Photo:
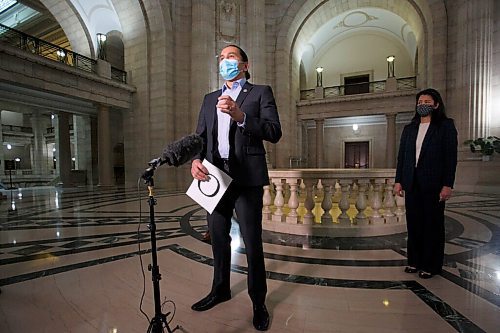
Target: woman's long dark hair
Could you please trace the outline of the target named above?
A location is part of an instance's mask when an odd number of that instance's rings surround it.
[[[445,112],[445,106],[441,96],[439,92],[432,88],[427,88],[417,93],[416,97],[415,114],[413,118],[412,117],[412,122],[420,123],[420,115],[416,111],[416,106],[418,102],[420,96],[425,95],[431,96],[435,104],[438,103],[438,108],[432,111],[431,116],[431,122],[440,123],[444,120],[448,118]]]

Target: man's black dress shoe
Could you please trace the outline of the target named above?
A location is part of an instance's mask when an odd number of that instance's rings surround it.
[[[408,267],[405,267],[404,272],[407,273],[415,273],[419,270],[418,269],[410,266],[406,266]]]
[[[267,331],[269,326],[269,314],[265,305],[263,305],[255,306],[254,304],[253,309],[254,314],[253,319],[253,324],[255,328],[256,329],[260,331]]]
[[[229,300],[231,299],[231,294],[225,295],[209,294],[209,295],[199,301],[191,306],[191,309],[195,311],[204,311],[208,310],[212,308],[218,304]]]

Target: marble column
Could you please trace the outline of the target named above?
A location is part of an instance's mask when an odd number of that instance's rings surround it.
[[[85,170],[87,183],[91,183],[92,178],[92,153],[91,130],[91,121],[89,116],[79,116],[75,115],[74,120],[74,131],[73,129],[74,137],[74,146],[75,168],[77,170]]]
[[[252,80],[253,83],[260,84],[267,82],[266,73],[266,42],[265,44],[266,25],[262,23],[262,18],[266,16],[265,9],[265,0],[254,0],[252,1],[246,1],[246,15],[247,19],[246,32],[246,46],[251,66],[249,70],[251,74]]]
[[[73,117],[69,113],[63,112],[59,112],[57,116],[56,139],[56,146],[57,170],[60,177],[60,181],[59,185],[66,186],[71,186],[71,146],[70,142],[69,119]]]
[[[396,168],[396,114],[386,114],[386,123],[387,121],[386,130],[387,128],[386,135],[386,168]]]
[[[110,131],[112,130],[110,126],[110,110],[109,106],[99,105],[98,110],[98,154],[99,186],[114,186],[114,175],[112,161],[111,136]]]
[[[453,22],[456,44],[451,58],[454,66],[449,69],[452,81],[452,95],[449,99],[452,107],[448,108],[453,118],[457,119],[457,124],[460,140],[471,139],[488,136],[489,132],[489,122],[491,103],[492,52],[493,20],[493,0],[478,0],[476,1],[462,1],[452,8],[449,15],[455,17]]]
[[[321,168],[323,167],[324,155],[324,119],[315,119],[316,127],[316,166],[317,168]]]
[[[6,149],[6,147],[3,143],[4,143],[3,138],[3,129],[0,123],[0,142],[2,142],[2,145],[0,148],[0,178],[4,176],[5,168],[5,158],[4,149]],[[1,113],[2,111],[0,109],[0,120],[1,118]]]
[[[32,168],[33,174],[38,175],[44,175],[48,174],[48,168],[46,156],[44,155],[45,145],[45,140],[44,136],[45,128],[45,123],[42,116],[37,112],[33,112],[30,119],[33,132],[33,138],[32,145],[33,149],[32,154]]]

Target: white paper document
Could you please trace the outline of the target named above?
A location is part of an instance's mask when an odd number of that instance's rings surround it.
[[[190,197],[211,214],[219,202],[229,186],[232,180],[232,178],[205,159],[202,163],[207,169],[209,173],[208,175],[209,179],[206,181],[201,181],[194,179],[187,191],[186,194]]]

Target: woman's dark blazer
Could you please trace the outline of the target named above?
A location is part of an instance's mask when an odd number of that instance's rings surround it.
[[[395,183],[401,183],[403,191],[411,191],[414,184],[415,179],[422,192],[440,192],[443,186],[453,187],[457,162],[457,132],[452,118],[447,118],[440,122],[431,122],[423,141],[417,167],[415,169],[416,153],[416,142],[420,121],[419,119],[405,126],[401,138],[398,156]]]
[[[255,85],[246,81],[236,101],[240,108],[246,115],[245,126],[240,128],[232,119],[230,130],[230,147],[229,160],[230,174],[236,183],[243,186],[260,186],[269,184],[268,170],[265,156],[266,152],[263,144],[264,140],[274,143],[278,142],[282,135],[281,127],[275,101],[272,90],[269,86],[261,85]],[[195,158],[206,159],[213,163],[218,154],[217,131],[217,109],[218,97],[222,95],[220,89],[205,96],[200,112],[196,131],[204,140],[203,151]]]

